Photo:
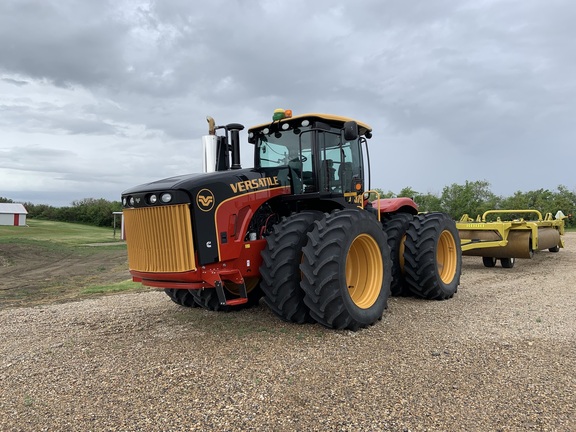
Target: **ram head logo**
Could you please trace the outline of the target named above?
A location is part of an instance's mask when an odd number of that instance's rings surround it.
[[[206,212],[211,211],[214,206],[215,199],[213,193],[207,189],[203,189],[198,192],[196,199],[196,202],[199,209]]]

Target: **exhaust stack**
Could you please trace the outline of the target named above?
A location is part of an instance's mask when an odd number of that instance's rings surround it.
[[[202,136],[203,152],[203,164],[202,169],[204,173],[208,173],[216,171],[216,166],[218,147],[218,140],[215,131],[215,123],[213,118],[207,115],[207,121],[209,125],[209,135]]]
[[[209,135],[202,136],[203,152],[203,172],[208,173],[218,171],[225,171],[231,169],[240,169],[240,145],[239,132],[245,128],[242,124],[232,123],[225,126],[216,126],[213,118],[207,115],[207,119],[209,126]],[[216,135],[216,129],[224,129],[227,133],[223,136]],[[230,155],[232,160],[232,166],[230,166]],[[230,134],[230,145],[228,137]]]

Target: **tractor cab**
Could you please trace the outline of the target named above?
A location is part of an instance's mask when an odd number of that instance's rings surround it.
[[[249,142],[255,145],[254,160],[254,169],[279,168],[287,168],[286,172],[293,190],[293,194],[305,194],[314,193],[320,196],[342,196],[349,197],[356,196],[364,191],[365,173],[369,168],[364,163],[362,146],[366,147],[366,138],[371,138],[371,128],[367,125],[345,117],[323,114],[308,114],[292,117],[290,110],[275,110],[272,123],[256,126],[249,129],[248,138]]]

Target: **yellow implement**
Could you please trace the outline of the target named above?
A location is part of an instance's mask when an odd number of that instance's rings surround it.
[[[551,252],[557,252],[564,247],[564,216],[560,211],[555,220],[550,212],[543,218],[541,213],[537,210],[490,210],[475,219],[470,218],[466,213],[456,224],[461,241],[462,255],[481,256],[486,267],[493,267],[497,259],[501,260],[503,267],[512,267],[516,258],[532,258],[535,251],[547,249]],[[497,216],[496,220],[488,221],[488,216],[497,214],[529,215],[528,219],[522,218],[506,221]]]

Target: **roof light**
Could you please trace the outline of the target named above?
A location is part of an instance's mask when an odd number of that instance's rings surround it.
[[[279,108],[274,110],[273,119],[273,121],[278,121],[284,119],[292,118],[292,110],[288,109],[286,110]]]

